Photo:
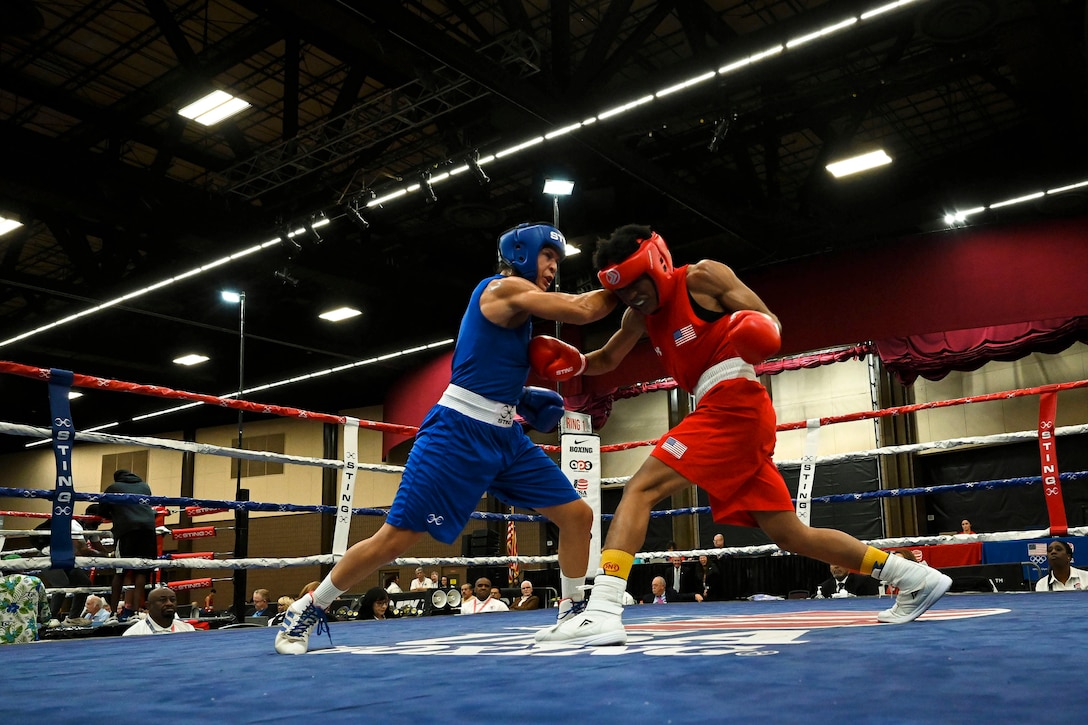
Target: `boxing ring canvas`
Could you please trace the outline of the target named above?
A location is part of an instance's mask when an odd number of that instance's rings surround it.
[[[276,628],[236,629],[163,636],[53,641],[0,648],[5,722],[156,722],[162,718],[225,722],[420,722],[473,717],[531,722],[657,723],[768,722],[931,723],[958,721],[996,723],[1081,721],[1085,708],[1069,679],[1081,669],[1081,642],[1088,641],[1087,598],[1079,592],[948,595],[914,624],[877,625],[874,616],[890,599],[748,601],[627,607],[628,645],[608,648],[534,647],[531,633],[552,621],[553,611],[332,623],[333,648],[325,635],[313,637],[308,655],[283,657],[272,650]],[[48,684],[76,669],[96,671],[91,688],[68,682],[59,693]]]

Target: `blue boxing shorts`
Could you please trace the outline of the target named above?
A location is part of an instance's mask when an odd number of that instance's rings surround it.
[[[484,494],[490,492],[509,505],[537,510],[570,502],[581,498],[555,463],[526,435],[519,425],[498,426],[476,420],[443,405],[436,405],[428,414],[420,428],[407,462],[400,486],[387,516],[387,523],[408,530],[428,533],[435,539],[448,545],[455,542]]]

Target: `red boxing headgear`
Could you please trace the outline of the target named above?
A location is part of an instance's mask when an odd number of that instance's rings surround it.
[[[660,303],[670,297],[675,284],[674,270],[670,252],[661,236],[654,231],[648,239],[642,240],[638,250],[623,261],[598,271],[598,278],[605,288],[613,291],[628,286],[644,275],[648,275],[655,285]]]

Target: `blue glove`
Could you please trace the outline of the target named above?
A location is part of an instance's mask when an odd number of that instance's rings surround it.
[[[551,432],[556,429],[565,412],[564,399],[558,392],[544,388],[532,386],[526,386],[517,404],[517,413],[534,429],[543,432]]]

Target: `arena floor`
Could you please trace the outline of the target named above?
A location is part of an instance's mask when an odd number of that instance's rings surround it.
[[[470,616],[434,616],[389,621],[333,623],[333,647],[323,634],[304,657],[279,656],[273,650],[274,629],[235,629],[156,637],[69,640],[0,647],[4,722],[288,722],[440,722],[629,723],[837,722],[846,723],[971,723],[1082,722],[1086,711],[1075,684],[1084,642],[1088,640],[1087,598],[1071,593],[950,594],[914,624],[878,625],[874,616],[890,599],[748,601],[628,607],[625,617],[630,639],[626,647],[538,649],[531,633],[553,620],[549,611]]]

